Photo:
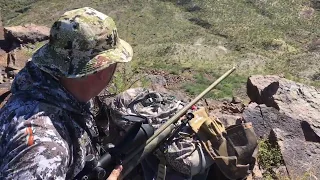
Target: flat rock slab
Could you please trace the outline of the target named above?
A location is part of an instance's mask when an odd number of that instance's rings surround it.
[[[247,84],[247,93],[252,102],[245,110],[243,114],[244,119],[252,122],[255,129],[256,134],[261,137],[268,137],[270,130],[275,137],[280,146],[286,167],[289,174],[290,178],[295,179],[303,177],[307,177],[312,180],[320,177],[320,91],[314,87],[308,86],[276,76],[264,76],[256,75],[249,78]]]
[[[252,122],[256,135],[261,138],[267,138],[269,135],[272,129],[277,128],[279,128],[292,136],[298,137],[302,139],[304,139],[304,135],[299,121],[279,112],[278,110],[272,107],[267,107],[266,105],[262,104],[259,105],[255,103],[252,103],[244,110],[243,115],[244,120],[251,122]]]
[[[33,43],[42,41],[50,39],[49,38],[50,30],[51,29],[45,26],[41,26],[33,24],[25,24],[27,25],[20,26],[4,27],[4,36],[6,40],[7,41],[11,41],[18,42],[21,44]]]
[[[320,177],[320,139],[314,132],[311,128],[310,124],[305,121],[301,121],[288,116],[280,112],[276,109],[272,107],[268,107],[263,104],[259,105],[255,103],[251,103],[245,110],[243,114],[243,118],[247,121],[252,122],[255,131],[258,136],[264,138],[268,137],[270,134],[274,136],[280,147],[283,158],[288,172],[290,176],[290,178],[295,179],[307,176],[314,180],[313,176]]]
[[[304,140],[304,139],[293,137],[289,138],[287,133],[275,128],[273,132],[278,138],[278,143],[280,147],[286,166],[286,167],[291,179],[300,179],[303,177],[307,179],[317,180],[320,176],[320,143],[310,142]]]

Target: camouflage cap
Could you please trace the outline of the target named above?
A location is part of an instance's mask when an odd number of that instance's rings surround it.
[[[32,60],[40,69],[51,74],[52,75],[60,77],[77,78],[92,74],[106,68],[113,63],[122,62],[127,62],[131,61],[133,54],[132,47],[125,41],[119,38],[115,23],[112,18],[90,7],[85,7],[65,12],[51,27],[49,42],[34,53]]]

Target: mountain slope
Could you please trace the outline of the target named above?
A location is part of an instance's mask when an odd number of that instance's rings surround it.
[[[16,1],[2,0],[1,5],[6,25],[16,25],[26,23],[36,23],[50,26],[55,19],[65,11],[78,7],[89,6],[97,9],[111,16],[117,23],[120,37],[128,41],[134,48],[134,61],[132,65],[134,69],[154,68],[164,70],[174,74],[187,75],[191,72],[195,76],[201,74],[210,74],[199,81],[195,78],[195,84],[210,80],[233,66],[238,66],[237,74],[233,75],[230,83],[231,93],[239,87],[236,83],[243,83],[248,75],[257,73],[268,74],[282,74],[288,78],[319,86],[319,49],[314,44],[319,37],[320,31],[319,5],[316,0],[285,0],[281,1],[277,0],[240,0],[236,1],[228,0],[203,1],[199,0],[127,0],[120,1],[112,0],[52,0],[48,2],[41,0],[28,0]],[[189,92],[197,93],[199,88],[193,86]]]

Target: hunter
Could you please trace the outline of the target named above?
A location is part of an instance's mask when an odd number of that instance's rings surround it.
[[[11,88],[12,95],[0,112],[0,179],[72,179],[83,169],[86,155],[93,154],[100,157],[100,149],[96,139],[98,132],[93,116],[90,110],[89,101],[100,93],[106,87],[113,77],[117,64],[131,61],[133,54],[132,47],[119,37],[115,23],[112,18],[90,7],[85,7],[65,12],[51,27],[49,42],[37,50],[15,78]],[[117,179],[123,167],[118,165],[112,172],[108,179]]]

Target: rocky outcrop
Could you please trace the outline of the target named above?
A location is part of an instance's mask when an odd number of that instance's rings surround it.
[[[255,133],[261,138],[266,138],[269,136],[270,132],[273,128],[281,127],[284,131],[289,132],[291,133],[289,134],[294,134],[299,131],[301,131],[301,129],[298,123],[291,118],[281,113],[276,109],[272,107],[268,107],[264,104],[251,103],[245,110],[243,114],[243,118],[247,121],[252,122],[255,130]],[[288,127],[287,124],[291,124]]]
[[[6,41],[11,42],[16,42],[22,44],[33,43],[41,41],[48,40],[49,38],[50,30],[51,29],[45,26],[41,26],[33,24],[26,24],[28,25],[19,26],[5,27],[4,30],[4,34]]]
[[[0,83],[5,83],[11,80],[9,79],[14,77],[16,73],[24,66],[26,61],[30,58],[30,55],[26,53],[26,51],[35,50],[31,48],[36,45],[32,44],[33,43],[43,41],[49,39],[49,35],[50,29],[44,26],[39,26],[32,24],[27,24],[29,25],[19,26],[6,27],[3,29],[0,25],[0,68],[5,69],[5,73],[1,72]],[[4,37],[3,35],[4,30]]]
[[[320,177],[320,110],[320,91],[313,87],[309,87],[303,84],[294,82],[277,76],[262,76],[258,75],[249,77],[247,84],[247,92],[252,102],[246,109],[243,114],[244,119],[252,122],[258,136],[263,137],[268,136],[270,131],[272,136],[276,139],[280,147],[289,176],[293,179],[307,175],[312,179],[315,179],[312,177]]]
[[[254,102],[278,109],[280,113],[299,121],[305,121],[310,124],[311,129],[320,137],[320,91],[314,87],[310,87],[303,84],[299,83],[275,76],[258,76],[251,76],[248,81],[247,86],[247,92],[250,99]]]
[[[309,141],[308,138],[311,134],[312,137],[312,131],[308,131],[311,129],[306,128],[309,124],[300,123],[303,134],[301,135],[305,135],[305,138],[300,138],[301,134],[295,133],[298,135],[293,135],[280,128],[276,128],[272,130],[272,135],[276,137],[278,143],[281,150],[281,153],[283,157],[287,171],[291,179],[301,179],[301,177],[307,177],[312,180],[317,180],[320,176],[320,171],[319,173],[320,165],[320,146],[319,141],[315,142]]]
[[[0,67],[6,68],[7,77],[11,77],[13,77],[25,64],[25,63],[30,57],[26,51],[35,50],[29,47],[36,46],[32,43],[48,40],[49,38],[50,29],[44,26],[40,26],[33,24],[29,24],[21,26],[4,27],[4,28],[0,26]],[[2,79],[7,78],[2,76]]]

